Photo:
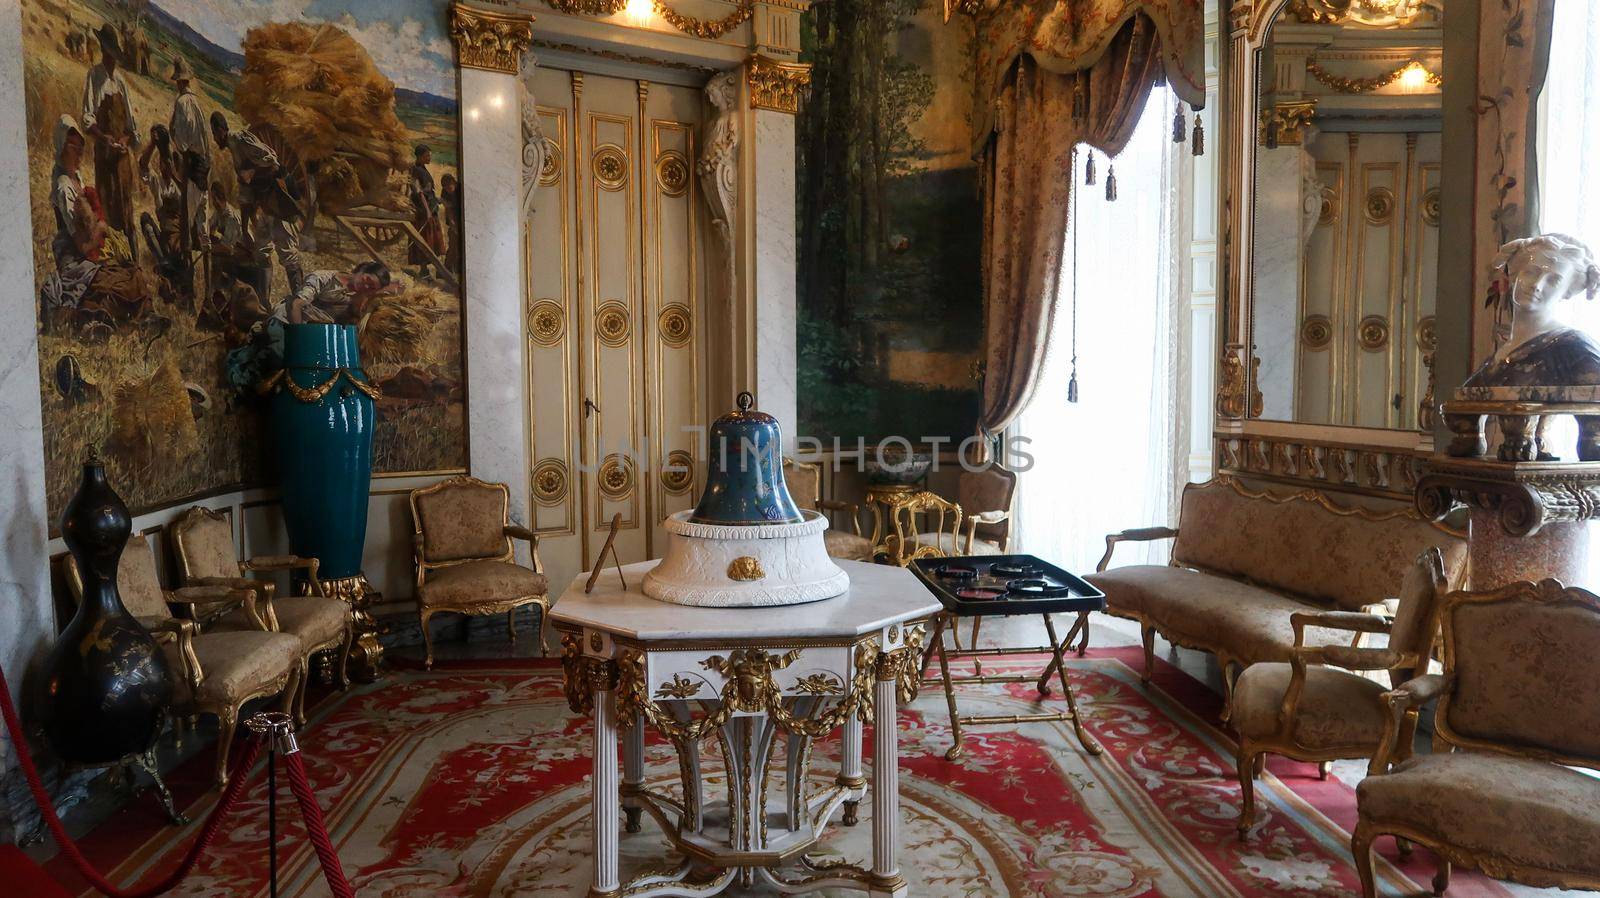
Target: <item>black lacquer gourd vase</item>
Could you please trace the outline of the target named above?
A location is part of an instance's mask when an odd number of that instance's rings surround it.
[[[102,462],[92,453],[84,465],[80,486],[65,510],[60,529],[83,581],[83,597],[75,616],[64,629],[49,657],[39,705],[45,734],[51,748],[64,760],[76,764],[105,766],[153,748],[172,698],[171,670],[160,647],[123,605],[116,583],[117,565],[132,528],[128,508],[108,483]]]

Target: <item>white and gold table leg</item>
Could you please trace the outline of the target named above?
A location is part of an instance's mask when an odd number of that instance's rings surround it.
[[[836,781],[838,785],[848,788],[858,788],[867,784],[862,769],[863,724],[857,714],[851,713],[843,724],[841,738],[841,758],[840,773]],[[858,822],[858,811],[860,802],[856,800],[844,801],[842,823],[846,826],[855,826]]]
[[[643,787],[644,777],[644,751],[645,735],[643,714],[637,714],[630,728],[623,732],[623,777],[621,793],[622,806],[626,817],[625,829],[629,834],[642,832],[641,818],[643,809],[639,794]]]
[[[614,695],[606,676],[591,677],[593,687],[592,802],[591,808],[593,863],[593,879],[588,898],[611,898],[619,893],[619,793],[617,756],[618,750]]]
[[[872,783],[873,805],[873,857],[870,895],[874,898],[901,898],[909,893],[906,883],[899,873],[897,854],[899,839],[897,716],[898,681],[903,665],[916,661],[906,649],[881,654],[877,663],[874,699],[875,712],[874,766]]]

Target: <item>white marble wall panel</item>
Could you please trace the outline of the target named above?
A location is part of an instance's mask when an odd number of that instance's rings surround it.
[[[0,96],[7,97],[8,113],[0,116],[0,157],[8,161],[0,171],[0,220],[24,225],[0,228],[0,282],[9,286],[0,293],[0,319],[8,323],[0,332],[0,422],[0,505],[6,518],[0,537],[0,660],[16,694],[25,681],[25,672],[51,638],[54,623],[45,550],[47,525],[35,316],[34,275],[30,228],[29,188],[25,120],[19,103],[24,95],[20,13],[17,1],[0,2]],[[9,739],[0,731],[0,773],[13,765]]]
[[[794,159],[795,116],[767,110],[754,110],[755,174],[754,202],[756,230],[755,285],[756,391],[761,409],[777,418],[781,425],[786,451],[792,451],[797,434],[796,275],[796,207]]]
[[[1303,152],[1300,146],[1281,146],[1276,149],[1258,147],[1256,157],[1256,208],[1254,260],[1254,349],[1261,362],[1258,384],[1264,398],[1263,419],[1293,420],[1294,410],[1301,268],[1302,238],[1301,212]]]
[[[520,235],[521,133],[516,80],[512,75],[467,68],[461,70],[462,183],[464,188],[466,375],[468,387],[469,470],[476,477],[509,485],[513,520],[527,523],[529,486],[527,407],[523,376],[522,256]],[[525,556],[526,545],[518,544],[519,557]]]

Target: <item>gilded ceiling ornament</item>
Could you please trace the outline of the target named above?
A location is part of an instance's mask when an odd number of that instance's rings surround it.
[[[1375,352],[1380,351],[1388,345],[1389,339],[1390,326],[1387,317],[1380,315],[1368,315],[1361,319],[1357,328],[1358,341],[1362,349],[1369,352]]]
[[[1412,60],[1382,75],[1370,77],[1345,78],[1327,72],[1313,56],[1306,60],[1306,69],[1316,80],[1339,93],[1350,94],[1368,93],[1385,87],[1404,76],[1411,70],[1421,70],[1424,83],[1436,86],[1442,86],[1442,76],[1428,69],[1416,60]]]
[[[753,14],[755,5],[754,0],[741,0],[735,11],[722,18],[713,20],[704,20],[681,14],[663,0],[653,0],[654,11],[665,21],[674,28],[682,32],[704,39],[717,39],[747,21]]]
[[[633,493],[634,483],[634,464],[631,457],[614,453],[607,456],[601,465],[598,474],[598,485],[602,497],[611,501],[621,501],[626,499]]]
[[[746,75],[751,94],[751,107],[759,109],[766,109],[793,114],[797,113],[802,93],[811,82],[811,66],[807,64],[784,62],[756,53],[746,61]]]
[[[1328,315],[1315,314],[1305,317],[1301,327],[1301,341],[1309,350],[1319,350],[1327,348],[1331,342],[1333,330]]]
[[[450,31],[460,66],[511,74],[518,74],[522,56],[532,41],[532,17],[525,14],[516,14],[454,4],[450,16]]]
[[[655,174],[659,190],[668,197],[680,197],[687,193],[689,186],[689,166],[683,154],[675,150],[667,150],[656,159]]]
[[[627,0],[545,0],[546,4],[552,8],[563,13],[598,16],[605,16],[614,15],[622,11],[627,5]]]
[[[604,345],[615,348],[625,346],[631,335],[631,324],[629,310],[622,301],[613,299],[603,302],[596,312],[596,335]]]
[[[592,168],[596,181],[601,188],[610,191],[622,190],[628,180],[628,157],[624,150],[617,145],[608,143],[600,146],[595,150],[592,161]]]
[[[663,487],[669,494],[680,495],[689,491],[693,483],[693,458],[687,450],[675,449],[668,453],[660,476]]]
[[[529,337],[536,343],[546,346],[559,345],[565,333],[565,311],[560,301],[550,298],[544,298],[536,301],[530,305],[527,317]]]
[[[1290,0],[1286,12],[1303,24],[1335,24],[1347,22],[1380,27],[1403,27],[1424,18],[1432,23],[1438,21],[1442,15],[1442,0]]]
[[[532,490],[535,501],[541,506],[556,506],[566,499],[569,491],[569,482],[566,464],[561,458],[545,458],[536,464],[531,475]]]
[[[1364,211],[1365,216],[1368,222],[1373,225],[1385,225],[1391,222],[1394,215],[1396,202],[1394,194],[1388,187],[1376,187],[1369,191],[1366,197]]]
[[[658,328],[662,344],[672,348],[680,348],[689,344],[692,335],[692,322],[690,310],[681,303],[672,303],[663,308],[658,317]]]

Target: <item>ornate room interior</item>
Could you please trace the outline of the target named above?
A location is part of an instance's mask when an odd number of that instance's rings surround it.
[[[1600,4],[1574,0],[6,0],[0,1],[1,207],[16,217],[0,235],[0,507],[0,895],[39,896],[760,896],[1214,898],[1526,897],[1600,888],[1600,432],[1600,123]]]

